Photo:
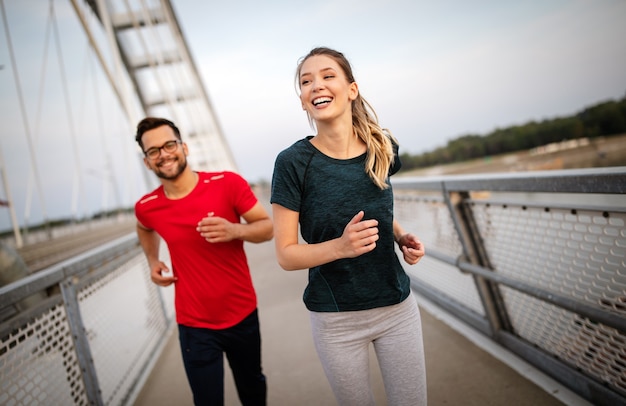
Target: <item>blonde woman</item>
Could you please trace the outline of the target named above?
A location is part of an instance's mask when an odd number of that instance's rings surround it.
[[[420,314],[410,288],[410,281],[396,254],[394,244],[398,243],[407,264],[416,264],[425,254],[423,245],[415,235],[406,232],[393,218],[393,192],[388,178],[400,169],[397,144],[394,138],[378,124],[375,112],[360,94],[349,63],[342,53],[328,48],[316,48],[299,61],[296,76],[302,107],[317,134],[298,141],[277,156],[273,175],[271,203],[273,208],[275,244],[279,264],[286,270],[309,269],[309,282],[302,297],[310,313],[314,341],[319,357],[339,405],[374,405],[368,374],[369,345],[373,344],[381,370],[389,405],[426,405],[426,380]],[[306,243],[298,240],[300,232]]]

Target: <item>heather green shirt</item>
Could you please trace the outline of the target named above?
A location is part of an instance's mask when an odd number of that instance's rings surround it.
[[[310,311],[325,312],[362,310],[397,304],[404,300],[410,294],[410,282],[395,252],[393,230],[393,193],[391,187],[381,191],[365,172],[364,166],[366,155],[344,160],[336,159],[324,155],[311,144],[311,136],[299,141],[280,153],[276,159],[272,183],[271,203],[275,203],[299,213],[301,235],[307,243],[317,243],[340,237],[347,223],[362,209],[365,214],[364,219],[378,219],[379,238],[373,251],[355,258],[341,259],[309,269],[309,281],[303,296],[304,302]],[[400,166],[396,148],[396,161],[389,174],[396,173]]]

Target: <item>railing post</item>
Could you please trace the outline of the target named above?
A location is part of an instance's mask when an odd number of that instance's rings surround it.
[[[443,182],[442,189],[445,202],[448,207],[456,231],[463,250],[463,254],[468,262],[491,269],[489,258],[471,210],[466,206],[470,196],[468,192],[449,192]],[[497,332],[503,329],[511,332],[512,327],[497,284],[476,275],[472,275],[474,280],[490,326],[493,338],[497,338]]]
[[[78,363],[81,369],[86,394],[90,404],[100,406],[104,404],[102,398],[94,363],[82,318],[80,312],[76,289],[74,282],[74,277],[68,277],[60,285],[65,308],[72,337],[76,351]]]

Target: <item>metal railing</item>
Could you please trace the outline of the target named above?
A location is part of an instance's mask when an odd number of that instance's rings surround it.
[[[151,365],[159,356],[173,323],[173,290],[159,288],[151,282],[145,259],[138,244],[136,235],[132,233],[74,258],[0,288],[0,308],[14,307],[17,315],[0,323],[0,405],[68,404],[84,405],[127,404],[138,393]],[[166,248],[162,256],[168,259]]]
[[[414,231],[425,244],[427,255],[418,267],[406,267],[417,292],[521,357],[594,404],[611,405],[626,403],[626,194],[626,167],[602,169],[554,171],[430,178],[399,178],[394,183],[396,219],[407,229]]]
[[[620,168],[432,178],[399,178],[394,180],[395,216],[406,229],[417,233],[426,246],[427,254],[418,267],[407,267],[415,291],[521,357],[595,405],[626,404],[626,193],[626,167]],[[173,291],[154,286],[134,233],[18,281],[0,288],[0,314],[17,314],[0,323],[0,405],[61,404],[129,404],[138,393],[173,326]],[[14,312],[2,312],[6,307],[15,307]]]

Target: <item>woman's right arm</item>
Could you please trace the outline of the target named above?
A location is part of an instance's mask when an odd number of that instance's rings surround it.
[[[287,271],[305,269],[328,263],[341,258],[352,258],[371,251],[375,248],[378,237],[377,220],[371,220],[361,221],[364,215],[362,211],[356,214],[346,226],[342,235],[335,239],[313,244],[300,243],[298,229],[299,213],[273,203],[274,235],[277,258],[280,266]]]

